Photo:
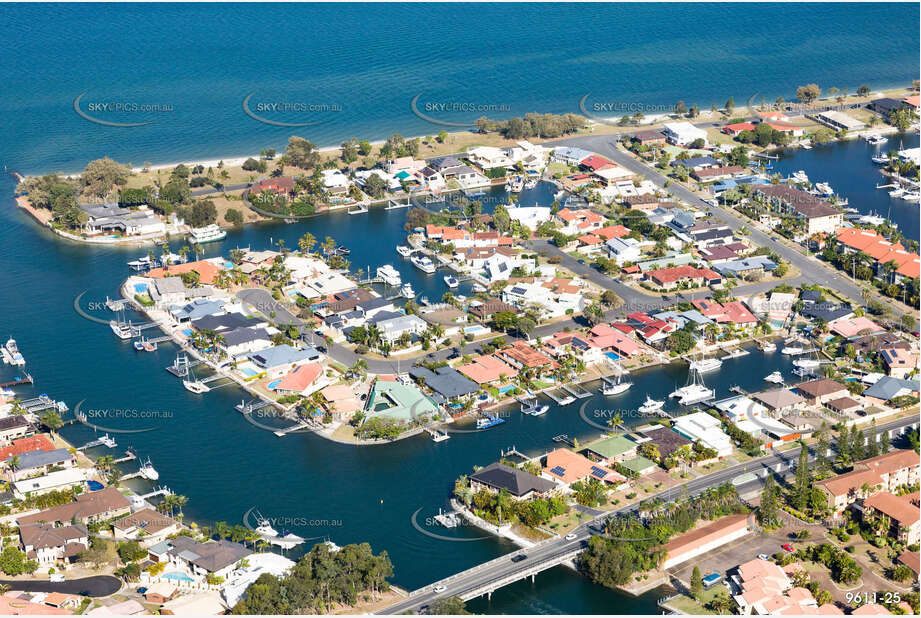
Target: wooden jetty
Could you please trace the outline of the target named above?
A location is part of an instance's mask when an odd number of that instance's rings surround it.
[[[187,354],[180,352],[171,366],[166,367],[166,370],[175,376],[181,378],[188,377],[190,368],[200,365],[203,361],[198,359],[190,360]]]
[[[255,399],[248,402],[242,401],[234,407],[243,414],[247,414],[257,410],[274,405],[270,402],[259,399]]]
[[[10,387],[34,383],[32,376],[26,372],[25,376],[16,378],[16,379],[2,383],[0,383],[0,388]]]

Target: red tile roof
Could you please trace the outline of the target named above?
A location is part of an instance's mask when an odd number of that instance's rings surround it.
[[[43,434],[15,439],[10,445],[0,449],[0,462],[4,461],[9,458],[16,455],[21,455],[28,452],[37,451],[50,451],[55,450],[55,447],[47,435]]]
[[[675,267],[659,269],[647,272],[647,277],[660,284],[676,282],[682,279],[697,279],[702,278],[708,280],[717,280],[721,279],[721,275],[710,269],[700,269],[687,265]]]
[[[581,164],[593,170],[597,170],[609,166],[614,165],[612,161],[600,155],[590,155],[581,161]]]

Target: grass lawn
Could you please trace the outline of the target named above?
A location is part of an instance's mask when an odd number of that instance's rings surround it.
[[[667,604],[685,614],[698,615],[711,615],[716,613],[705,608],[704,605],[710,602],[719,594],[728,595],[725,588],[722,584],[718,584],[708,589],[704,590],[701,594],[700,602],[688,596],[683,595],[674,599]]]
[[[591,517],[572,508],[569,512],[554,518],[545,527],[563,536]]]

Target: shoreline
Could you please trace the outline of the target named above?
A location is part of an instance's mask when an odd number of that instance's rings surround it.
[[[159,163],[153,162],[150,167],[138,166],[133,166],[130,171],[138,173],[145,169],[151,171],[169,169],[181,164],[189,166],[199,165],[215,167],[221,160],[226,165],[241,164],[248,158],[259,158],[259,152],[254,154],[225,157],[214,155],[202,155],[203,159],[196,157],[186,160]],[[886,93],[899,90],[912,91],[912,83],[889,85],[871,89],[870,93],[865,97],[868,101],[874,98],[883,97]],[[653,125],[660,120],[669,118],[669,113],[645,115],[644,120],[651,120],[638,125],[628,125],[617,129],[640,128]],[[608,123],[616,122],[620,118],[595,115],[584,116],[591,124],[605,126],[614,126]],[[61,170],[29,173],[19,172],[28,177],[35,177],[50,174],[71,177],[79,174],[83,171],[67,171]],[[317,150],[321,153],[325,153],[340,150],[340,145],[336,144],[322,145],[317,144]],[[476,132],[472,125],[468,130],[447,131],[448,137]],[[532,143],[540,143],[566,138],[562,135],[560,138],[532,139]],[[371,146],[379,146],[385,143],[387,139],[369,140]],[[834,97],[818,98],[815,103],[829,103],[834,101]],[[407,140],[418,139],[424,139],[427,135],[416,135],[403,137]],[[284,151],[284,145],[276,149],[276,156]],[[783,105],[801,105],[792,101],[785,101]],[[342,135],[338,141],[346,140],[353,136]],[[770,107],[774,107],[776,102],[765,102]],[[724,110],[720,108],[717,113],[722,114]],[[692,97],[686,97],[686,101],[691,101]],[[579,109],[576,113],[583,115]],[[400,129],[394,128],[395,133]]]

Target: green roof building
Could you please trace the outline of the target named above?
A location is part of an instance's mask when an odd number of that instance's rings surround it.
[[[637,443],[623,435],[617,435],[602,439],[585,447],[582,453],[592,456],[597,460],[609,462],[620,462],[636,455]]]

